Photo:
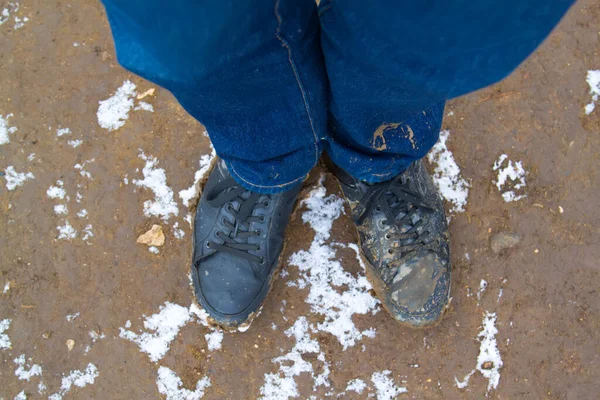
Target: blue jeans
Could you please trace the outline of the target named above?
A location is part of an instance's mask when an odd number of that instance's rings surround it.
[[[336,164],[355,177],[371,182],[388,180],[425,155],[438,139],[445,101],[497,82],[514,70],[544,39],[574,1],[568,0],[433,0],[410,1],[390,0],[322,0],[318,7],[313,0],[125,0],[103,0],[114,36],[119,62],[127,69],[171,91],[185,109],[206,127],[217,153],[226,163],[234,178],[247,189],[264,193],[284,191],[304,179],[324,150]]]

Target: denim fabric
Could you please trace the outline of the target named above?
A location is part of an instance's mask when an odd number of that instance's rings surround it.
[[[446,100],[482,88],[505,77],[539,45],[574,1],[568,0],[505,1],[487,0],[425,0],[416,2],[384,0],[370,2],[362,0],[322,1],[318,8],[312,0],[174,0],[167,3],[156,0],[103,0],[115,40],[118,60],[127,69],[170,90],[186,110],[206,127],[219,156],[224,159],[234,178],[246,188],[263,193],[273,193],[285,190],[303,179],[317,162],[322,151],[326,150],[334,162],[355,177],[371,182],[387,180],[405,169],[411,162],[424,156],[437,140]]]

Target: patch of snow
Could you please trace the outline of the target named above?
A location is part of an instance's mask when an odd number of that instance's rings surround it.
[[[85,170],[84,169],[86,164],[92,162],[96,161],[95,160],[93,157],[92,159],[88,160],[85,161],[81,164],[78,163],[74,165],[74,168],[80,172],[80,175],[89,179],[92,179],[91,173]]]
[[[103,339],[107,336],[103,333],[99,333],[95,331],[90,331],[88,334],[91,339],[92,339],[92,343],[96,342],[98,340]]]
[[[63,204],[59,204],[54,206],[54,213],[58,215],[64,215],[68,214],[68,210],[67,205]]]
[[[211,164],[216,155],[214,148],[211,143],[211,155],[202,155],[199,162],[200,168],[195,172],[193,185],[186,189],[179,191],[179,196],[186,207],[190,208],[190,201],[196,198],[198,195],[199,188],[198,187],[199,182],[203,179],[208,172]]]
[[[371,375],[371,380],[376,390],[377,400],[392,400],[396,398],[399,394],[406,393],[408,390],[404,387],[397,387],[391,377],[391,371],[385,370],[381,372],[376,372]]]
[[[27,400],[27,397],[24,390],[15,396],[14,400]]]
[[[59,232],[59,234],[57,238],[59,240],[69,240],[74,239],[77,235],[77,234],[76,230],[72,227],[68,221],[65,221],[65,225],[61,226],[59,226],[56,228]]]
[[[48,389],[47,388],[43,381],[40,381],[37,388],[38,389],[38,393],[41,394],[46,393],[44,392]]]
[[[454,111],[451,111],[447,113],[447,116],[454,116]]]
[[[207,342],[208,351],[219,350],[222,348],[223,332],[218,331],[214,331],[204,335]]]
[[[160,250],[155,246],[149,246],[147,250],[153,254],[159,254],[160,252]]]
[[[11,191],[18,187],[23,185],[27,180],[35,179],[35,176],[31,172],[25,173],[17,173],[13,166],[8,166],[5,170],[6,188]]]
[[[0,115],[0,145],[2,145],[10,142],[9,134],[12,134],[17,131],[17,127],[10,127],[8,121],[13,115],[12,113],[5,116]],[[0,19],[1,22],[1,16]]]
[[[87,217],[88,213],[86,209],[83,209],[79,211],[76,215],[81,218],[83,218]]]
[[[83,144],[83,141],[79,139],[75,140],[71,140],[67,141],[68,145],[72,147],[72,148],[76,148]]]
[[[24,380],[29,381],[32,377],[37,376],[42,376],[42,369],[40,365],[36,364],[30,365],[28,362],[26,366],[26,361],[24,353],[22,355],[12,361],[17,365],[17,369],[15,370],[15,374],[20,380]],[[28,360],[31,361],[31,359]]]
[[[586,80],[590,88],[589,92],[592,96],[592,101],[585,106],[585,112],[588,116],[590,114],[594,111],[596,102],[600,97],[600,70],[588,70]]]
[[[154,112],[153,106],[150,104],[146,102],[139,102],[137,106],[133,109],[136,110],[142,110],[152,112]]]
[[[80,312],[75,312],[77,313],[67,315],[66,318],[66,319],[68,322],[72,322],[74,320],[78,317],[80,316]]]
[[[209,316],[207,312],[202,308],[195,303],[197,302],[192,302],[192,303],[189,309],[190,315],[194,315],[201,324],[206,327],[210,327],[209,320],[208,321]],[[194,286],[191,278],[191,274],[189,275],[190,281],[190,286]]]
[[[61,180],[57,181],[56,186],[50,186],[46,193],[49,198],[56,199],[64,199],[66,194],[66,192],[63,187],[62,189],[63,183]]]
[[[321,351],[318,341],[312,338],[309,333],[309,325],[305,317],[301,316],[296,321],[292,327],[285,331],[286,336],[290,337],[294,336],[296,343],[289,353],[279,357],[273,358],[273,362],[279,364],[279,371],[276,373],[269,373],[265,374],[265,382],[260,390],[262,400],[274,400],[287,399],[299,396],[298,387],[294,378],[302,373],[309,373],[314,381],[313,389],[321,385],[329,387],[330,383],[327,377],[329,373],[329,367],[325,360],[324,355]],[[301,355],[309,353],[317,354],[317,359],[324,364],[324,375],[315,376],[312,364],[304,359]]]
[[[122,127],[125,123],[129,116],[129,112],[133,108],[136,85],[127,79],[110,98],[99,102],[99,107],[97,113],[98,122],[101,127],[110,131],[116,130]]]
[[[92,232],[93,226],[90,224],[89,224],[83,229],[82,236],[82,240],[84,241],[88,241],[94,236],[93,231]]]
[[[500,302],[500,300],[503,294],[503,288],[500,288],[497,299],[497,302]]]
[[[440,138],[427,155],[428,163],[436,164],[433,176],[433,180],[436,186],[445,200],[454,204],[449,212],[464,212],[467,202],[470,184],[460,176],[460,169],[455,161],[452,152],[446,147],[450,132],[448,130],[440,131]]]
[[[173,226],[173,233],[176,239],[182,239],[185,235],[185,231],[184,233],[183,229],[179,228],[179,226],[178,222],[175,222]]]
[[[9,349],[11,346],[11,342],[9,336],[4,332],[10,327],[11,321],[10,319],[5,319],[0,321],[0,349]]]
[[[497,347],[497,341],[495,335],[499,332],[495,326],[496,318],[496,314],[486,311],[482,323],[482,329],[478,336],[481,343],[476,368],[467,374],[461,382],[455,376],[455,383],[458,388],[465,388],[468,384],[470,378],[477,370],[488,380],[487,393],[492,389],[496,389],[499,383],[500,377],[500,369],[503,365],[500,353]]]
[[[68,375],[63,377],[61,382],[61,386],[58,392],[52,395],[47,399],[51,400],[62,400],[64,395],[71,390],[73,385],[82,388],[89,384],[93,384],[95,380],[99,374],[97,368],[93,363],[89,363],[84,371],[77,370],[73,371]]]
[[[482,293],[487,289],[488,283],[488,282],[483,279],[481,279],[479,287],[477,294],[478,306],[480,302]]]
[[[11,282],[10,281],[6,281],[3,289],[3,294],[9,293],[7,292],[9,291],[11,286]]]
[[[327,195],[321,178],[317,187],[302,202],[308,209],[302,216],[303,222],[310,224],[316,233],[308,251],[301,250],[291,256],[289,260],[289,264],[298,268],[300,272],[300,278],[296,281],[290,281],[287,285],[301,288],[308,287],[309,291],[305,301],[311,305],[311,311],[323,316],[324,320],[315,327],[320,331],[327,332],[336,337],[344,349],[354,345],[364,337],[374,337],[374,329],[368,329],[362,332],[358,330],[351,318],[356,314],[376,313],[379,302],[370,292],[371,286],[362,272],[357,278],[345,270],[337,257],[334,248],[325,242],[329,239],[333,221],[339,217],[343,211],[343,200],[334,195]],[[347,247],[353,249],[358,254],[358,247],[353,244],[334,244],[338,247]],[[365,270],[361,258],[357,257],[361,266]]]
[[[19,18],[21,17],[16,16],[15,15],[14,20],[15,23],[13,27],[16,31],[17,30],[21,28],[25,25],[25,23],[29,21],[29,18],[27,17]]]
[[[211,386],[210,379],[206,376],[201,379],[197,382],[195,390],[193,391],[183,388],[183,382],[171,369],[161,366],[158,370],[158,375],[157,384],[159,393],[160,393],[166,396],[166,400],[198,400],[203,397],[206,389]]]
[[[65,135],[69,135],[72,133],[70,129],[68,128],[58,128],[56,132],[57,137],[60,137]]]
[[[158,159],[152,156],[147,156],[142,152],[139,157],[146,161],[142,172],[144,176],[143,180],[134,179],[133,182],[137,187],[145,187],[151,190],[155,196],[155,200],[146,200],[144,203],[144,213],[147,217],[156,216],[161,218],[166,222],[172,215],[177,216],[179,213],[178,207],[173,198],[173,190],[167,184],[165,170],[158,167]]]
[[[519,200],[525,198],[527,194],[516,194],[516,192],[522,189],[526,186],[525,178],[526,172],[523,167],[521,161],[513,163],[506,154],[502,154],[493,166],[493,170],[497,171],[497,179],[495,182],[496,186],[501,193],[505,202],[510,202]]]
[[[147,353],[151,361],[156,362],[164,357],[169,349],[170,344],[176,337],[179,331],[190,319],[190,311],[185,307],[165,301],[165,305],[161,305],[158,313],[146,318],[144,322],[144,327],[147,331],[138,334],[132,331],[120,328],[120,337],[131,341],[137,344],[140,348],[142,352]]]
[[[35,160],[36,156],[35,158],[35,153],[30,153],[27,158],[27,160],[31,162]]]
[[[191,229],[193,227],[192,220],[193,219],[191,213],[188,213],[184,218],[185,221],[188,222],[188,223]]]
[[[357,378],[356,379],[350,380],[347,385],[345,391],[353,391],[357,393],[358,394],[362,394],[362,392],[367,388],[367,384],[362,380]]]

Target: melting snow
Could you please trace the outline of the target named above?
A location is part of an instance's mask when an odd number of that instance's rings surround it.
[[[482,293],[487,289],[488,283],[483,279],[481,279],[479,287],[477,294],[478,305],[479,305],[479,301],[480,303]]]
[[[123,126],[128,118],[130,110],[133,108],[136,85],[127,80],[123,82],[122,87],[119,87],[114,95],[107,99],[99,102],[99,107],[97,113],[98,122],[101,127],[110,131],[116,130]]]
[[[292,327],[285,331],[286,336],[290,337],[294,336],[296,343],[289,353],[271,360],[280,365],[278,373],[271,373],[265,374],[265,384],[260,388],[261,399],[268,400],[274,400],[287,399],[299,396],[298,387],[294,378],[302,373],[309,373],[314,381],[314,391],[319,385],[330,386],[328,378],[329,372],[329,366],[325,361],[324,354],[321,352],[319,343],[310,337],[309,330],[309,325],[305,317],[301,316],[296,321]],[[312,364],[303,359],[302,355],[307,353],[318,354],[317,359],[323,363],[324,371],[321,375],[315,376]]]
[[[69,322],[71,322],[76,319],[76,318],[80,316],[80,312],[75,312],[77,313],[71,314],[66,316],[66,320]]]
[[[496,389],[499,383],[500,377],[500,369],[503,365],[500,353],[497,347],[497,342],[495,336],[498,332],[495,326],[496,318],[496,314],[486,311],[482,323],[482,329],[478,336],[481,343],[476,368],[474,369],[465,376],[462,382],[455,377],[455,383],[458,388],[465,388],[468,384],[470,377],[478,370],[488,381],[487,391],[489,392],[492,388]]]
[[[17,395],[14,399],[15,400],[26,400],[27,398],[27,397],[24,390],[22,391],[18,394]]]
[[[153,254],[159,254],[160,252],[160,250],[155,246],[149,246],[147,250]]]
[[[222,332],[218,331],[214,331],[212,332],[204,335],[207,342],[207,346],[210,351],[216,350],[220,350],[222,347],[222,341],[224,336]]]
[[[174,236],[178,239],[182,239],[185,235],[185,231],[184,233],[183,229],[179,228],[179,223],[177,222],[175,222],[173,226],[173,232]]]
[[[311,311],[324,316],[324,320],[316,326],[318,330],[330,333],[336,337],[345,349],[355,344],[364,337],[374,337],[374,329],[368,329],[362,332],[358,330],[351,318],[356,314],[376,313],[379,301],[370,294],[371,285],[362,273],[356,278],[344,269],[340,261],[336,259],[336,250],[325,242],[329,239],[333,221],[341,215],[343,208],[343,200],[334,195],[326,196],[326,191],[322,183],[323,177],[317,188],[310,192],[309,197],[301,202],[309,208],[302,216],[303,221],[310,224],[316,233],[308,251],[302,250],[292,255],[289,260],[290,266],[297,266],[302,276],[296,281],[288,282],[288,286],[309,287],[309,292],[305,302],[311,305]],[[357,252],[358,248],[353,243],[346,246]],[[346,247],[342,244],[336,244],[337,247]],[[361,267],[365,267],[358,256]]]
[[[26,366],[26,360],[24,354],[13,360],[17,367],[15,374],[20,380],[24,380],[29,381],[32,377],[37,376],[42,376],[42,370],[41,366],[37,364],[31,365],[28,362]],[[31,361],[31,358],[28,360]]]
[[[27,180],[31,180],[36,177],[30,172],[26,173],[17,173],[13,166],[8,166],[5,170],[6,187],[10,191],[14,190],[15,188],[23,185]]]
[[[470,184],[460,176],[460,169],[454,159],[452,152],[448,149],[446,144],[450,133],[448,130],[440,131],[440,138],[427,155],[429,163],[436,164],[434,171],[433,178],[435,184],[445,200],[451,202],[454,206],[449,210],[452,212],[464,212],[468,197],[469,188]]]
[[[74,239],[77,235],[77,234],[76,230],[72,227],[68,221],[65,221],[65,225],[61,226],[59,226],[56,228],[59,232],[59,234],[57,238],[59,240],[63,239],[65,240],[69,240]]]
[[[366,389],[367,385],[363,380],[357,378],[348,382],[347,386],[345,390],[346,391],[353,391],[357,393],[358,394],[360,394]]]
[[[10,327],[11,321],[10,319],[5,319],[0,321],[0,349],[9,349],[11,346],[11,342],[9,337],[7,334],[3,333]]]
[[[121,327],[119,337],[132,341],[140,347],[141,351],[147,353],[151,361],[155,362],[163,358],[169,349],[170,344],[176,337],[179,331],[190,319],[190,310],[182,306],[165,301],[165,304],[160,306],[160,312],[146,318],[144,322],[144,327],[148,332],[143,332],[139,334]]]
[[[198,195],[199,188],[198,187],[199,182],[203,179],[208,172],[211,164],[216,155],[216,153],[211,143],[211,154],[202,156],[199,162],[200,168],[196,172],[194,176],[194,181],[193,185],[186,189],[180,191],[179,196],[186,207],[190,207],[190,201],[196,198]]]
[[[56,199],[64,199],[66,194],[65,190],[62,188],[63,184],[64,183],[60,180],[56,181],[56,186],[50,186],[46,193],[49,198]]]
[[[54,213],[58,215],[64,215],[68,214],[68,210],[66,205],[62,204],[60,204],[54,206]]]
[[[0,116],[0,145],[2,145],[10,142],[9,134],[12,134],[17,131],[17,127],[10,127],[9,124],[8,119],[12,117],[13,115],[12,113],[5,116],[1,115]]]
[[[182,387],[183,383],[181,380],[173,371],[166,367],[161,366],[158,370],[158,375],[157,384],[159,393],[160,393],[166,396],[166,400],[198,400],[202,398],[206,389],[211,386],[210,379],[205,376],[197,382],[195,390],[191,391]]]
[[[147,217],[156,216],[161,218],[166,221],[173,215],[177,216],[179,212],[177,205],[173,198],[173,190],[167,184],[165,170],[158,167],[158,159],[152,156],[147,156],[142,152],[139,157],[146,161],[146,163],[142,171],[144,178],[143,180],[134,179],[133,182],[136,186],[145,187],[153,191],[156,200],[146,200],[144,203],[144,213]]]
[[[377,396],[377,400],[392,400],[396,398],[399,394],[406,393],[407,389],[404,387],[397,387],[391,377],[391,371],[385,370],[381,372],[376,372],[372,374],[371,379],[375,387]]]
[[[585,113],[588,115],[592,113],[595,108],[595,104],[598,100],[600,96],[600,70],[588,70],[586,80],[590,88],[589,92],[592,96],[592,101],[585,106]]]
[[[82,240],[87,241],[88,241],[94,236],[93,231],[92,232],[93,226],[90,224],[89,224],[83,229],[82,236]]]
[[[77,370],[73,371],[68,375],[62,378],[61,387],[59,391],[48,398],[50,400],[61,400],[66,393],[70,391],[73,385],[82,388],[89,384],[93,384],[95,380],[98,376],[98,372],[97,367],[90,362],[84,371]]]
[[[518,191],[526,186],[525,177],[526,172],[523,167],[521,161],[513,163],[506,154],[502,154],[493,166],[493,171],[498,171],[495,183],[499,191],[502,192],[502,196],[506,202],[516,201],[526,197],[526,194],[517,194],[514,192]],[[508,178],[510,181],[506,182]]]
[[[75,140],[70,140],[67,142],[69,146],[71,146],[73,148],[79,147],[82,143],[83,145],[83,141],[79,139]]]
[[[88,213],[86,209],[83,209],[79,211],[76,215],[81,218],[87,217]]]
[[[66,135],[70,135],[72,133],[70,129],[68,128],[60,128],[56,130],[57,137],[59,137]]]
[[[122,127],[129,117],[129,113],[132,109],[137,110],[153,111],[152,105],[144,102],[139,102],[137,107],[134,108],[134,99],[136,95],[136,85],[127,79],[117,90],[116,93],[109,98],[99,102],[99,107],[97,113],[98,122],[101,127],[110,131],[116,130]]]

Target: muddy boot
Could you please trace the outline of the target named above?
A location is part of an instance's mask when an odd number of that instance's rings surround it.
[[[367,276],[384,306],[395,319],[408,326],[421,327],[431,325],[440,319],[447,307],[451,285],[449,248],[448,244],[449,236],[442,200],[422,162],[413,163],[405,172],[385,183],[369,184],[352,177],[335,165],[331,166],[349,203],[353,219],[357,228],[363,254],[367,262]]]
[[[264,195],[244,189],[231,177],[223,162],[219,161],[211,173],[205,186],[196,211],[194,231],[194,251],[192,267],[192,277],[197,300],[216,324],[227,330],[233,330],[253,318],[270,290],[279,266],[284,240],[284,232],[300,190],[301,184],[283,193],[268,195]]]

